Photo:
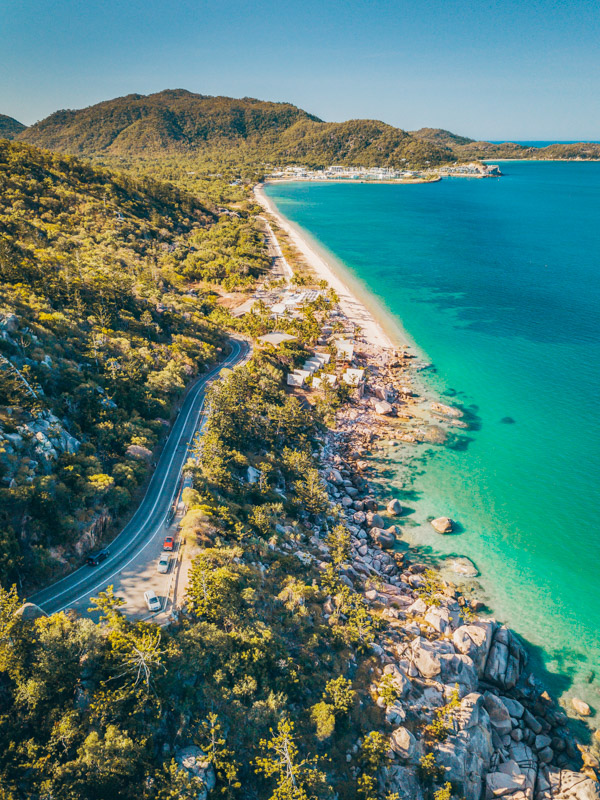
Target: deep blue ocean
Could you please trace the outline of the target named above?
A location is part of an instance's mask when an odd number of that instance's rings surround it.
[[[552,691],[583,697],[597,710],[600,704],[600,163],[502,162],[502,178],[477,180],[456,178],[420,185],[295,183],[270,185],[266,191],[282,213],[309,234],[395,317],[437,371],[422,374],[428,388],[457,402],[473,415],[474,427],[452,447],[425,446],[396,451],[385,480],[408,509],[402,523],[406,538],[436,556],[461,553],[470,557],[481,571],[481,592],[495,615],[510,624],[530,642]],[[446,538],[433,533],[427,517],[448,515],[460,522],[461,533]]]

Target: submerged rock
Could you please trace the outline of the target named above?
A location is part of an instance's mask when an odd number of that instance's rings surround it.
[[[470,578],[476,577],[480,574],[478,570],[471,560],[466,557],[459,557],[446,560],[446,566],[454,572],[459,575]]]
[[[439,517],[431,521],[432,526],[437,533],[444,534],[451,533],[453,530],[453,522],[450,518],[446,517]]]
[[[576,713],[581,716],[591,716],[591,711],[590,706],[586,702],[574,696],[571,700],[571,704]]]

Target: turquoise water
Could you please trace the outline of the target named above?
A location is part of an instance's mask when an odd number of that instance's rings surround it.
[[[432,388],[450,397],[475,415],[478,423],[457,448],[415,449],[409,465],[400,455],[391,481],[402,488],[401,497],[409,509],[404,525],[407,536],[436,554],[461,553],[471,557],[482,573],[480,580],[492,611],[528,639],[547,670],[546,680],[553,691],[585,697],[592,706],[600,709],[600,685],[594,671],[600,666],[600,605],[598,596],[600,553],[600,398],[600,163],[513,162],[503,164],[504,178],[483,180],[449,179],[425,185],[277,184],[265,189],[280,211],[334,255],[395,315],[437,370],[427,378]],[[444,514],[459,520],[462,533],[444,538],[432,532],[426,517]]]

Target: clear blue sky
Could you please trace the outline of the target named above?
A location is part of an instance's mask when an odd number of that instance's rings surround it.
[[[149,93],[166,88],[183,88],[202,93],[290,101],[324,119],[378,118],[408,130],[424,126],[441,127],[481,139],[600,139],[600,105],[598,95],[600,56],[600,8],[596,0],[430,0],[344,0],[247,0],[118,0],[1,0],[0,13],[0,111],[29,124],[60,108],[78,108],[132,92]]]

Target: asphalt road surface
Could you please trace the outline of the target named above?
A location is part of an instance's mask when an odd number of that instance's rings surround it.
[[[171,565],[168,574],[160,574],[155,570],[166,534],[176,535],[177,520],[172,520],[172,508],[179,490],[182,468],[187,459],[189,447],[198,428],[203,411],[207,386],[223,368],[232,367],[245,359],[249,351],[249,345],[244,341],[231,339],[232,351],[223,362],[198,379],[186,396],[160,457],[143,500],[126,526],[108,547],[109,557],[99,565],[94,567],[85,565],[66,577],[47,587],[28,599],[50,614],[70,607],[85,615],[90,604],[89,599],[112,584],[116,594],[124,599],[123,612],[134,617],[148,617],[148,612],[143,595],[147,589],[153,589],[161,601],[162,610],[166,607],[168,588],[173,579],[173,571],[177,565],[177,552],[173,552]]]

